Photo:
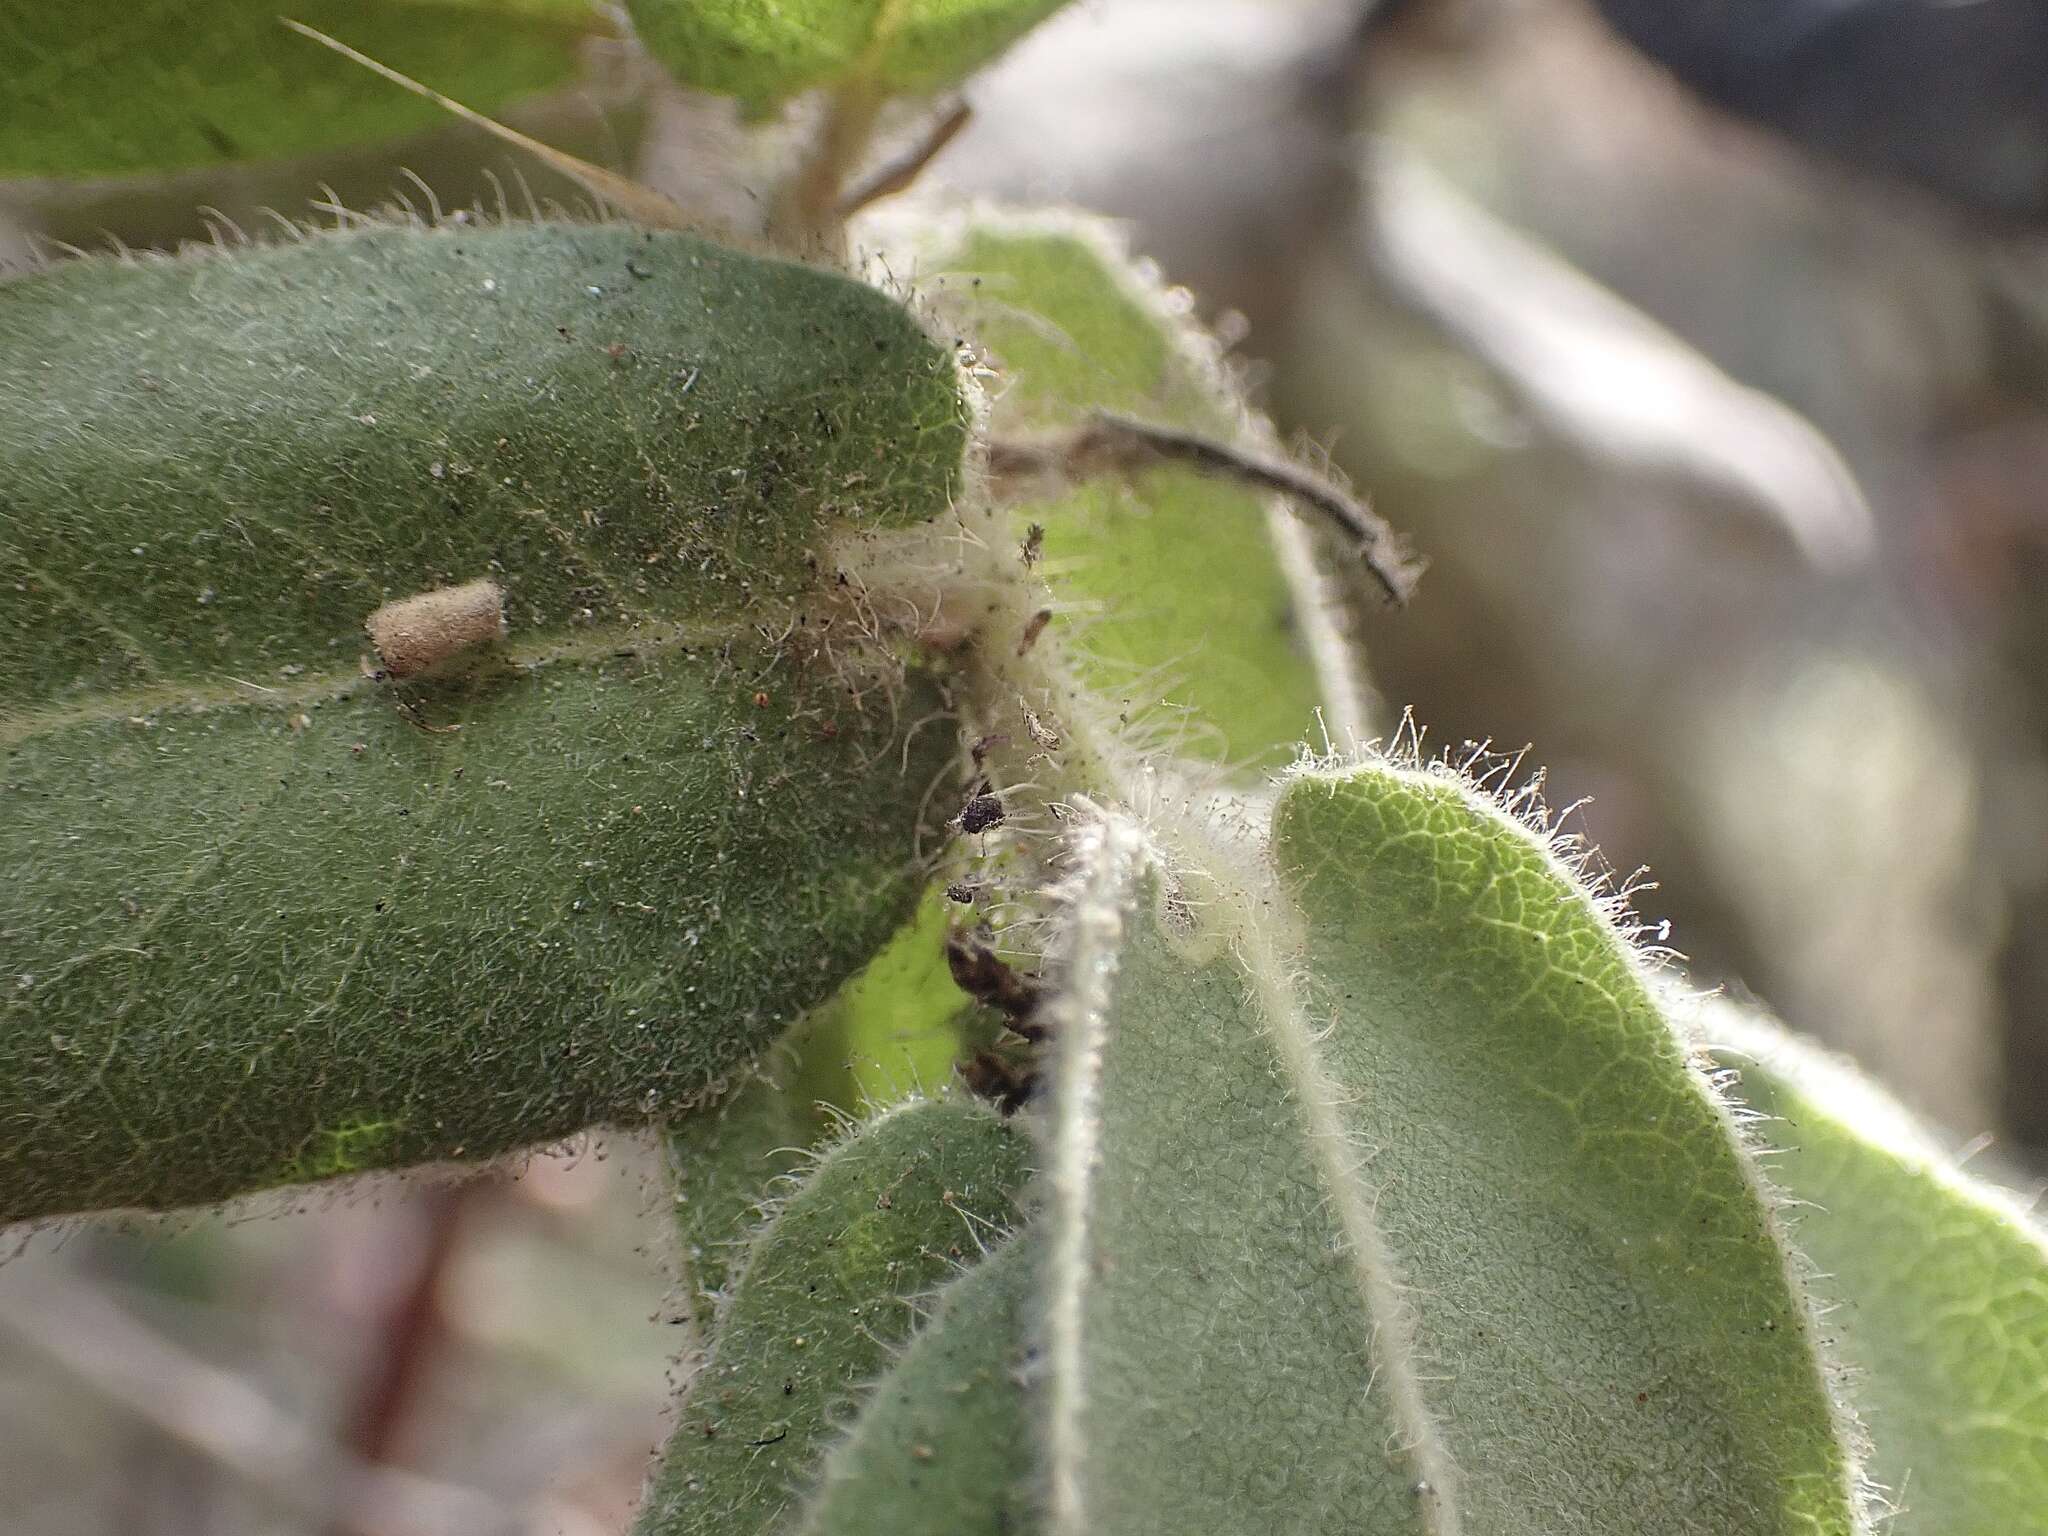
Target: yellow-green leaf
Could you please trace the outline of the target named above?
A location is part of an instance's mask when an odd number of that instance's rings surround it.
[[[440,110],[282,27],[280,15],[308,23],[484,112],[573,79],[582,40],[609,29],[593,0],[146,0],[82,0],[63,6],[40,0],[0,0],[0,178],[122,176],[301,154],[413,133],[441,122]]]
[[[2048,1506],[2048,1236],[2018,1198],[1957,1166],[1893,1099],[1846,1064],[1727,1003],[1716,1003],[1700,1022],[1717,1059],[1739,1072],[1738,1096],[1772,1117],[1755,1128],[1772,1178],[1800,1202],[1793,1235],[1823,1277],[1815,1283],[1834,1305],[1827,1322],[1872,1446],[1868,1472],[1898,1508],[1884,1528],[1890,1536],[1998,1536],[2037,1528]]]
[[[654,56],[684,84],[766,105],[808,89],[859,80],[894,94],[939,90],[984,65],[1066,0],[776,0],[627,0],[636,30]]]

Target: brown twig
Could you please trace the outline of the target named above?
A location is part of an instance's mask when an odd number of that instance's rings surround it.
[[[988,465],[997,482],[1026,480],[1050,473],[1072,481],[1124,473],[1162,463],[1174,463],[1277,493],[1325,518],[1353,543],[1364,566],[1392,602],[1403,603],[1410,597],[1423,567],[1406,552],[1392,527],[1340,484],[1301,465],[1248,450],[1205,436],[1104,411],[1095,411],[1084,425],[1062,436],[1043,440],[992,440]]]
[[[440,1297],[457,1254],[463,1210],[488,1183],[487,1179],[424,1189],[415,1199],[417,1250],[402,1273],[379,1326],[366,1373],[340,1439],[345,1449],[363,1465],[374,1466],[401,1461],[402,1438],[446,1340]],[[343,1510],[333,1536],[347,1536],[352,1529]]]
[[[884,165],[840,197],[837,210],[842,219],[849,218],[875,202],[908,189],[929,165],[969,123],[973,115],[970,105],[965,100],[958,100],[929,125],[923,136],[904,154]]]

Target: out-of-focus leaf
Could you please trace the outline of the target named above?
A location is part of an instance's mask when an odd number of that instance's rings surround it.
[[[910,1331],[918,1303],[952,1274],[998,1243],[1015,1219],[1015,1194],[1027,1175],[1028,1141],[978,1105],[926,1100],[888,1112],[833,1149],[756,1240],[718,1322],[712,1350],[686,1390],[670,1445],[636,1529],[647,1536],[772,1530],[789,1510],[842,1416]]]
[[[945,506],[965,437],[951,359],[883,296],[841,278],[627,229],[384,231],[241,255],[168,262],[87,262],[0,287],[0,748],[0,863],[14,875],[0,899],[0,1220],[96,1206],[197,1203],[265,1184],[439,1158],[484,1157],[606,1120],[677,1112],[865,961],[912,909],[917,807],[949,766],[944,732],[901,733],[943,707],[928,681],[800,641],[816,617],[804,594],[834,535],[928,517]],[[360,675],[364,619],[388,597],[486,573],[502,595],[510,648],[462,678],[389,687]]]
[[[636,30],[655,57],[684,84],[764,106],[808,89],[862,79],[892,94],[939,90],[982,66],[1066,0],[780,0],[772,5],[753,0],[627,0]]]
[[[851,982],[824,1007],[806,1029],[802,1064],[796,1076],[796,1093],[807,1106],[825,1105],[848,1113],[944,1088],[963,1040],[956,1022],[970,1001],[951,980],[945,955],[948,905],[941,891],[929,888],[913,917]]]
[[[1370,215],[1361,213],[1357,240],[1381,280],[1483,362],[1550,431],[1600,463],[1654,476],[1686,489],[1703,507],[1730,511],[1783,534],[1814,566],[1849,570],[1870,557],[1876,538],[1870,507],[1840,453],[1812,424],[1782,402],[1729,376],[1676,335],[1466,199],[1415,157],[1382,142],[1370,160]]]
[[[80,178],[127,175],[301,154],[416,132],[440,121],[436,108],[315,47],[280,24],[283,14],[332,34],[484,112],[574,78],[581,40],[608,29],[602,11],[588,0],[208,0],[203,4],[0,0],[0,177]]]
[[[1700,1022],[1715,1058],[1740,1072],[1739,1097],[1774,1118],[1757,1127],[1757,1139],[1776,1150],[1767,1163],[1773,1180],[1805,1205],[1796,1215],[1793,1236],[1822,1275],[1818,1288],[1839,1303],[1827,1316],[1850,1394],[1873,1441],[1868,1471],[1899,1507],[1884,1529],[1895,1536],[1997,1536],[2037,1528],[2048,1505],[2048,1240],[2026,1208],[2005,1191],[1960,1169],[1895,1101],[1849,1066],[1729,1003],[1715,1003]]]

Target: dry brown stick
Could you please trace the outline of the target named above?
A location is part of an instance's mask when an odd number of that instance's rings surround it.
[[[450,1536],[454,1533],[515,1528],[516,1512],[486,1493],[394,1467],[362,1465],[284,1409],[253,1382],[192,1353],[95,1288],[67,1275],[22,1282],[17,1275],[0,1310],[0,1333],[42,1355],[95,1393],[272,1498],[309,1526],[337,1508],[357,1511],[356,1531],[391,1536]]]
[[[495,1178],[485,1178],[426,1188],[411,1201],[416,1250],[404,1263],[384,1318],[380,1319],[356,1402],[339,1437],[342,1446],[362,1467],[403,1464],[402,1437],[425,1392],[430,1374],[447,1347],[447,1326],[441,1310],[441,1296],[458,1255],[464,1214],[482,1192],[495,1187]],[[351,1511],[335,1510],[331,1536],[351,1536],[355,1529]]]
[[[959,100],[932,122],[918,141],[902,155],[884,165],[840,197],[838,208],[840,218],[848,218],[877,201],[908,189],[927,167],[966,126],[972,117],[972,109],[965,100]]]
[[[1422,566],[1406,552],[1393,528],[1340,484],[1301,465],[1248,450],[1206,436],[1105,411],[1095,411],[1086,424],[1062,436],[1040,440],[993,440],[989,449],[989,468],[998,482],[1052,474],[1072,481],[1125,472],[1159,463],[1174,463],[1277,493],[1323,517],[1353,543],[1364,566],[1392,602],[1404,604],[1413,590]]]

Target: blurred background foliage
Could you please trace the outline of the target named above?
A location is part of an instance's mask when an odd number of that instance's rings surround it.
[[[1647,864],[1662,884],[1644,897],[1702,984],[1754,990],[1791,1024],[1849,1052],[1962,1143],[1982,1135],[2023,1179],[2048,1164],[2048,214],[1953,164],[1979,140],[1907,132],[1977,60],[2002,60],[1987,94],[2048,132],[2048,45],[2038,33],[1907,36],[1923,90],[1856,93],[1854,68],[1896,82],[1898,60],[1851,37],[1842,76],[1717,74],[1712,106],[1581,0],[1081,0],[964,88],[973,117],[924,175],[932,193],[1085,206],[1129,221],[1134,246],[1192,292],[1282,427],[1323,445],[1433,564],[1409,610],[1357,614],[1386,730],[1408,706],[1437,747],[1484,739],[1548,768],[1548,794],[1623,872]],[[461,1186],[415,1181],[266,1199],[211,1218],[38,1232],[0,1264],[0,1509],[19,1532],[603,1532],[624,1529],[694,1337],[655,1149],[640,1138],[600,1137]],[[0,261],[25,259],[38,242],[165,246],[385,203],[518,210],[587,200],[548,170],[459,123],[376,145],[119,179],[0,181]],[[731,227],[758,229],[818,110],[802,98],[765,120],[668,84],[608,25],[582,39],[571,85],[502,107],[512,126],[648,182]],[[931,913],[821,1027],[844,1043],[803,1063],[804,1091],[840,1102],[897,1094],[944,1071],[956,1023],[891,1011],[892,986],[931,996]],[[1654,12],[1609,0],[1639,42],[1658,46]],[[1679,37],[1667,60],[1700,77],[1700,39]],[[905,103],[889,123],[910,140],[928,107]]]

